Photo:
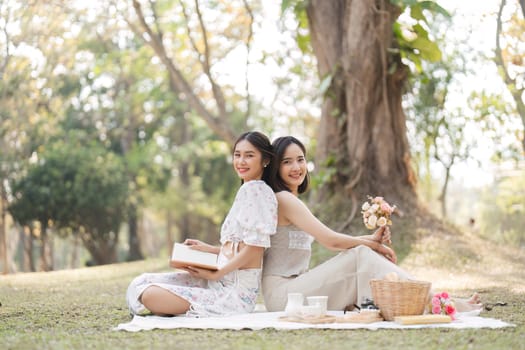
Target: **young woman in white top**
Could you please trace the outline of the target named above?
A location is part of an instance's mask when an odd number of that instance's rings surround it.
[[[284,309],[287,301],[287,294],[291,292],[300,292],[306,296],[321,295],[328,295],[328,308],[332,310],[343,310],[348,306],[359,305],[367,299],[372,299],[369,283],[370,279],[383,277],[387,274],[394,272],[402,279],[410,279],[411,275],[396,265],[396,256],[393,250],[382,243],[390,242],[390,232],[388,227],[381,228],[371,235],[355,237],[333,231],[314,216],[298,196],[308,188],[308,176],[305,147],[300,141],[290,135],[276,139],[272,144],[275,157],[272,167],[270,183],[275,192],[278,203],[278,222],[277,233],[271,237],[271,247],[265,251],[262,288],[266,308],[270,311],[279,311]],[[314,239],[328,249],[342,252],[310,270],[311,244]],[[480,301],[476,293],[469,301],[469,305],[475,305]],[[458,306],[458,312],[463,307]]]
[[[219,254],[219,270],[213,271],[192,267],[183,272],[153,273],[142,274],[133,280],[127,290],[127,303],[132,314],[138,314],[147,310],[157,315],[174,315],[185,314],[189,316],[224,316],[253,311],[260,286],[262,261],[264,249],[270,245],[270,236],[275,233],[277,221],[277,204],[274,192],[266,183],[268,175],[269,164],[273,157],[270,141],[266,136],[258,132],[249,132],[240,136],[235,144],[233,152],[233,166],[243,183],[239,189],[232,206],[221,228],[220,247],[213,246],[190,238],[185,243],[198,250]]]

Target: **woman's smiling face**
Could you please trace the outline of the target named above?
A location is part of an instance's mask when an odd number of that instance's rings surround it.
[[[233,155],[233,166],[239,177],[245,182],[253,180],[261,180],[264,168],[263,165],[262,153],[247,140],[240,140],[235,147]]]
[[[307,172],[307,163],[302,149],[296,143],[292,143],[288,146],[287,146],[282,159],[279,165],[279,175],[286,185],[294,194],[298,194],[298,189],[305,179]]]

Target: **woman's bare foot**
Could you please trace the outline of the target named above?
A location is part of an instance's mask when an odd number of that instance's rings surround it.
[[[455,305],[458,312],[464,312],[476,310],[481,310],[483,306],[481,302],[481,299],[478,293],[474,293],[471,297],[467,299],[461,298],[454,298]]]

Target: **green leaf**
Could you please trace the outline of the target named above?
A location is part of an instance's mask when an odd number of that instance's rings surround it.
[[[437,3],[433,1],[421,1],[423,2],[419,2],[416,6],[421,8],[422,9],[430,11],[430,12],[443,15],[446,18],[451,18],[451,14],[447,11]]]
[[[426,22],[426,17],[424,16],[422,6],[421,8],[420,4],[416,4],[410,8],[410,13],[411,17],[417,20],[422,20]]]
[[[420,54],[422,59],[427,60],[434,62],[441,60],[442,55],[440,50],[437,44],[433,42],[426,38],[420,37],[411,42],[413,48],[418,50]]]
[[[298,46],[303,53],[308,52],[309,49],[310,37],[309,35],[302,35],[298,34],[296,39],[297,41]]]

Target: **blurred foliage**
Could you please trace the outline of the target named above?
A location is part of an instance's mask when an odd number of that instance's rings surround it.
[[[400,1],[390,1],[400,7],[401,12],[407,14],[408,16],[403,16],[393,25],[393,32],[399,46],[399,51],[402,58],[410,62],[410,66],[415,68],[415,72],[419,73],[423,71],[423,62],[436,62],[441,60],[442,54],[437,42],[433,40],[429,33],[436,33],[430,28],[430,24],[440,15],[446,18],[450,18],[449,13],[435,1],[423,1],[404,0]],[[395,71],[395,67],[390,67],[389,71]],[[410,20],[404,20],[406,17]]]
[[[467,136],[469,129],[464,125],[476,123],[475,119],[467,114],[463,107],[445,108],[454,98],[454,86],[457,82],[456,77],[470,73],[465,58],[457,49],[452,49],[438,62],[421,62],[423,70],[415,73],[410,77],[411,90],[405,97],[405,105],[411,144],[413,165],[419,179],[419,192],[427,203],[433,201],[439,202],[441,217],[447,217],[447,201],[448,189],[451,179],[451,172],[456,165],[468,159],[470,150],[475,147],[477,140]],[[444,175],[438,179],[433,176],[435,171],[431,168],[435,163],[439,165]],[[449,46],[443,32],[443,37],[437,37],[436,42],[446,50]],[[444,21],[438,21],[433,24],[435,33],[438,27],[449,23],[448,19]]]
[[[94,144],[82,147],[78,144],[57,142],[44,151],[36,164],[29,165],[26,176],[12,183],[13,199],[9,207],[10,213],[17,222],[28,226],[33,219],[38,221],[44,226],[59,229],[74,228],[73,235],[77,233],[97,264],[115,262],[119,228],[125,217],[128,197],[128,189],[124,167],[121,160],[113,154],[105,151],[103,147]],[[101,256],[102,251],[108,256]]]
[[[507,175],[497,180],[495,185],[485,189],[482,194],[478,217],[480,233],[485,237],[496,242],[515,246],[525,248],[525,171],[516,171],[511,176]]]

